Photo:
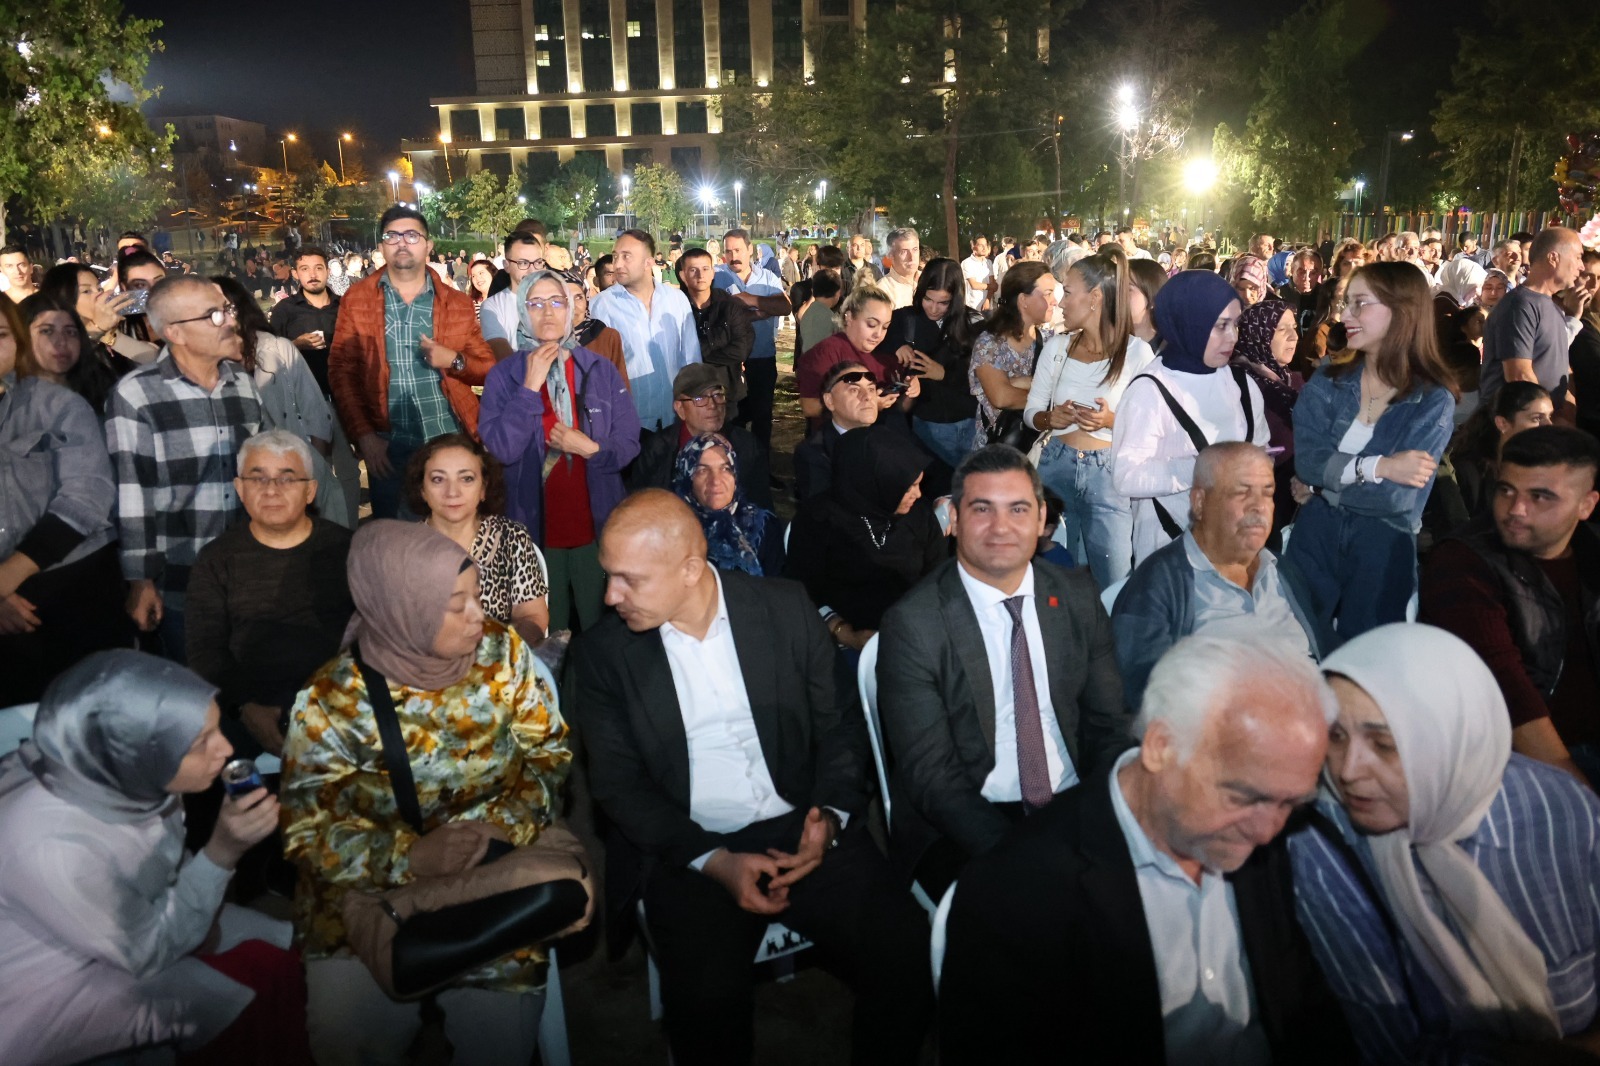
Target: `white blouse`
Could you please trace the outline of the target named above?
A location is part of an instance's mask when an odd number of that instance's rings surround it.
[[[1035,372],[1024,412],[1024,420],[1032,427],[1035,415],[1062,403],[1076,401],[1092,408],[1102,399],[1106,410],[1117,411],[1127,385],[1154,361],[1154,352],[1146,341],[1134,336],[1129,337],[1123,367],[1116,381],[1109,384],[1104,383],[1110,360],[1104,359],[1089,363],[1071,358],[1068,353],[1071,335],[1054,335],[1045,345]],[[1089,432],[1091,436],[1110,444],[1113,439],[1113,430],[1109,428]],[[1057,436],[1073,432],[1077,426],[1057,431]]]

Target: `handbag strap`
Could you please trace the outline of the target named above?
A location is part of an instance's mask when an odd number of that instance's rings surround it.
[[[1150,374],[1140,374],[1128,384],[1141,380],[1150,380],[1160,393],[1174,418],[1186,432],[1198,453],[1210,445],[1204,435],[1187,411],[1182,407],[1160,379]]]
[[[1241,366],[1230,366],[1240,394],[1240,400],[1246,423],[1245,442],[1253,441],[1255,424],[1253,409],[1249,399],[1248,382],[1246,371]]]
[[[363,659],[358,642],[352,642],[351,650],[354,663],[366,686],[369,700],[378,727],[385,763],[398,812],[419,835],[425,832],[421,810],[411,765],[392,697],[385,677]]]

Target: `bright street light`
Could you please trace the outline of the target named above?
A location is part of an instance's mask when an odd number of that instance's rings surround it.
[[[734,222],[736,226],[742,225],[742,196],[743,182],[737,179],[733,184],[734,195],[735,215]]]
[[[417,182],[414,185],[419,199],[430,192],[430,188],[425,183]]]
[[[394,170],[390,170],[387,175],[392,187],[392,194],[397,201],[398,199],[398,183],[400,176],[398,171]]]
[[[1136,130],[1139,124],[1139,115],[1137,109],[1131,104],[1122,104],[1117,108],[1116,115],[1117,122],[1123,131],[1130,132]]]
[[[1196,158],[1191,160],[1184,166],[1184,179],[1187,189],[1192,193],[1203,196],[1213,188],[1218,176],[1218,168],[1211,158]]]
[[[816,193],[816,198],[819,205],[823,202],[826,196],[828,182],[824,179],[819,181]]]
[[[714,202],[714,191],[708,186],[703,186],[699,192],[699,196],[703,204],[709,209]]]
[[[1132,105],[1134,98],[1134,89],[1131,84],[1125,83],[1119,87],[1117,94],[1117,98],[1119,102],[1125,105]]]

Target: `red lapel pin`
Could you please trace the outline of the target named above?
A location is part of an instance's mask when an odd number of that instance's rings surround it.
[[[1057,597],[1051,595],[1048,599],[1048,606],[1054,608],[1059,607]]]

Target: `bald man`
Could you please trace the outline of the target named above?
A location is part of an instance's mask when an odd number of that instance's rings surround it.
[[[1494,309],[1484,326],[1483,365],[1480,381],[1481,402],[1488,405],[1505,381],[1531,381],[1542,385],[1559,408],[1566,397],[1569,372],[1569,344],[1576,331],[1568,329],[1568,316],[1554,296],[1573,285],[1582,270],[1583,247],[1577,230],[1552,225],[1539,232],[1528,249],[1528,273],[1526,281],[1509,292]]]
[[[659,966],[667,1034],[676,1062],[748,1063],[753,1055],[752,961],[770,923],[779,922],[813,941],[835,960],[857,996],[853,1062],[916,1063],[932,1010],[925,917],[894,879],[863,824],[867,800],[868,744],[853,690],[834,685],[834,645],[800,584],[712,568],[699,522],[678,496],[651,488],[629,497],[610,516],[599,544],[608,604],[617,611],[573,642],[575,689],[569,715],[585,740],[593,795],[616,829],[608,843],[610,914],[618,918],[642,898],[650,942]]]

